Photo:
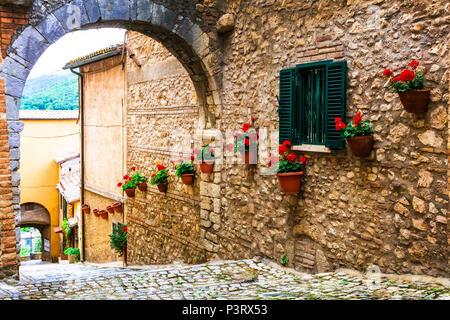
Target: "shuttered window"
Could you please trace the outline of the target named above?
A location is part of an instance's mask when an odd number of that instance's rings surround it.
[[[280,143],[287,140],[296,145],[323,145],[331,149],[341,149],[345,147],[345,141],[341,140],[339,133],[336,131],[334,119],[339,116],[345,122],[347,70],[346,61],[338,61],[327,60],[323,61],[298,65],[294,68],[281,70],[280,75],[279,118],[279,133]]]

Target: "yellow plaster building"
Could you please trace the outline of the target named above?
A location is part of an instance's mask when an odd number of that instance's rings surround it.
[[[60,196],[57,186],[60,182],[59,165],[55,160],[73,152],[79,152],[80,138],[80,128],[78,122],[78,111],[41,110],[20,110],[20,120],[24,122],[24,129],[21,133],[21,145],[20,149],[21,155],[20,171],[21,179],[20,187],[21,209],[21,227],[30,226],[40,230],[42,237],[42,260],[57,262],[60,254],[60,235],[56,234],[54,229],[60,227],[60,208],[64,207],[64,197]]]

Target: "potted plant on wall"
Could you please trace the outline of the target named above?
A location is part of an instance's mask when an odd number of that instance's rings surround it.
[[[148,180],[146,176],[138,172],[137,172],[130,177],[133,179],[134,179],[137,186],[140,191],[145,192],[147,189],[147,184]],[[134,166],[130,168],[132,171],[136,171],[136,167]]]
[[[244,123],[241,131],[234,134],[234,152],[237,153],[239,152],[244,163],[247,164],[257,164],[257,155],[259,135],[253,127],[254,121],[255,123],[255,118],[251,117],[251,123]]]
[[[126,225],[118,223],[117,225],[114,225],[113,230],[113,234],[109,235],[110,239],[110,247],[118,253],[119,257],[123,256],[125,266],[127,263],[127,233],[128,233]]]
[[[387,69],[383,72],[383,76],[389,79],[384,86],[392,90],[398,94],[403,105],[406,111],[412,113],[423,113],[427,111],[430,94],[430,89],[424,87],[423,83],[424,79],[424,76],[422,72],[417,72],[416,69],[419,65],[419,62],[413,61],[410,65],[410,69],[405,69],[399,76],[394,76],[392,70]]]
[[[117,186],[120,187],[122,187],[122,189],[127,195],[129,198],[135,197],[136,181],[130,176],[126,175],[122,178],[124,178],[124,182],[119,182]]]
[[[213,171],[214,164],[215,160],[214,149],[208,145],[204,145],[199,151],[199,149],[195,149],[193,150],[193,154],[199,162],[200,164],[200,169],[202,173],[209,174]]]
[[[114,209],[112,205],[108,205],[106,208],[107,212],[111,214],[115,213],[114,212]]]
[[[99,216],[104,219],[107,220],[108,218],[108,214],[107,210],[100,210],[99,212]]]
[[[290,141],[284,141],[282,145],[279,148],[279,154],[278,159],[271,157],[269,162],[269,166],[276,164],[275,169],[280,186],[282,190],[285,194],[298,194],[300,190],[301,182],[301,177],[304,173],[304,169],[303,167],[306,163],[306,159],[303,155],[299,158],[293,153],[290,152],[291,145]]]
[[[175,165],[176,170],[176,174],[182,181],[185,185],[192,185],[193,183],[195,170],[192,162],[195,158],[192,154],[191,158],[191,162],[184,162],[181,158],[179,161],[178,165]]]
[[[95,217],[98,217],[99,215],[99,210],[98,209],[94,209],[93,212]]]
[[[167,170],[164,165],[158,164],[157,163],[156,169],[157,167],[157,172],[152,175],[150,180],[152,185],[157,185],[159,191],[164,193],[167,192],[168,177]]]
[[[350,149],[354,156],[363,157],[368,157],[370,154],[374,144],[373,133],[370,122],[370,120],[362,120],[361,113],[362,112],[358,112],[354,119],[346,125],[343,123],[341,118],[336,118],[335,121],[336,125],[336,129],[340,134],[342,139],[347,140]]]

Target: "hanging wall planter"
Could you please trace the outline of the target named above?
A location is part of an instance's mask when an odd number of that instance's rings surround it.
[[[145,182],[141,182],[143,183],[138,183],[137,186],[139,190],[143,192],[147,191],[147,183]]]
[[[125,192],[128,197],[131,198],[135,197],[135,189],[133,188],[129,188],[131,189],[125,189]]]
[[[278,180],[281,188],[284,193],[287,194],[298,194],[300,190],[301,184],[301,177],[303,174],[303,172],[292,172],[288,173],[277,173]]]
[[[422,72],[416,70],[419,65],[419,61],[412,61],[409,66],[412,69],[406,69],[398,76],[394,76],[392,70],[387,69],[383,72],[383,76],[388,79],[385,85],[387,88],[392,90],[398,94],[401,102],[407,112],[414,113],[425,113],[427,110],[430,97],[430,89],[424,88],[424,76]]]
[[[84,204],[83,206],[82,204],[82,210],[85,214],[89,214],[90,212],[90,206],[88,204]]]
[[[213,172],[214,164],[214,160],[205,160],[205,161],[199,164],[201,172],[205,174],[209,174]]]
[[[108,212],[106,210],[103,210],[99,211],[99,216],[104,219],[107,220],[108,218]]]
[[[160,192],[165,193],[167,192],[168,177],[167,170],[165,166],[160,164],[157,164],[156,169],[157,167],[157,170],[151,177],[150,181],[152,186],[157,186]]]
[[[114,212],[114,207],[113,209],[112,205],[110,205],[106,207],[107,212],[111,214],[115,213]]]
[[[121,213],[122,211],[122,204],[119,202],[117,202],[112,205],[112,206],[115,212],[117,213]]]
[[[430,89],[414,89],[416,90],[411,90],[403,92],[398,93],[400,99],[406,111],[410,113],[424,113],[427,111],[430,98]]]
[[[98,209],[94,209],[93,212],[95,217],[98,217],[99,215],[99,210]]]
[[[182,182],[186,185],[192,185],[193,183],[194,178],[194,174],[183,174],[181,177]]]
[[[161,183],[157,185],[158,188],[160,192],[165,193],[167,192],[168,184],[166,183]]]
[[[351,151],[354,156],[361,157],[369,157],[373,148],[374,141],[373,136],[373,131],[369,120],[362,120],[362,116],[361,112],[358,112],[354,119],[346,125],[347,124],[343,123],[341,118],[335,118],[336,129],[340,134],[342,139],[346,140]]]
[[[347,142],[350,149],[353,155],[359,157],[369,157],[373,148],[374,141],[373,136],[355,136],[347,138]]]

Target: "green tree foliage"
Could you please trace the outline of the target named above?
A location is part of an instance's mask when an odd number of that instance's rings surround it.
[[[21,101],[20,110],[78,110],[79,105],[78,78],[75,76],[69,76],[56,81],[44,77],[41,84],[35,80],[37,79],[31,79],[27,81],[27,86],[35,86],[35,88],[27,88],[24,92]],[[28,84],[30,80],[32,83]]]

